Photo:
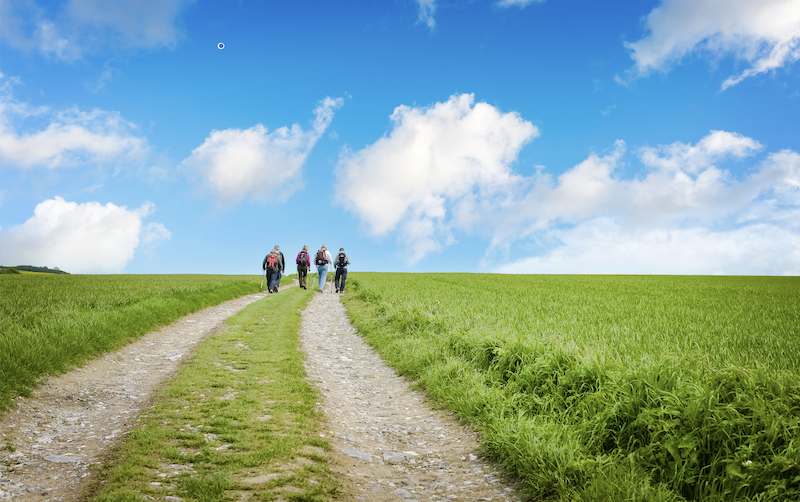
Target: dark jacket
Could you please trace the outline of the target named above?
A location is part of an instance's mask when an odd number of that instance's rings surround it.
[[[344,255],[345,260],[345,264],[343,268],[347,268],[345,267],[350,264],[350,261],[345,252],[339,252],[334,258],[334,259],[333,263],[336,268],[340,268],[338,264],[339,264],[339,257],[340,255]]]

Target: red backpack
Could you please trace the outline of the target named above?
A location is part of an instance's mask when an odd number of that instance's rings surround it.
[[[278,255],[276,254],[269,254],[267,260],[267,267],[273,269],[277,269],[278,267]]]

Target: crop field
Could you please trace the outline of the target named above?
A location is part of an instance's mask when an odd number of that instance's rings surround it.
[[[26,395],[42,375],[60,373],[101,353],[120,346],[150,331],[205,307],[247,294],[259,291],[260,276],[181,275],[125,275],[93,276],[38,274],[0,275],[0,411],[7,408],[16,394]]]
[[[388,274],[352,273],[349,282],[353,289],[343,298],[354,326],[400,373],[409,376],[433,398],[482,430],[485,450],[525,480],[532,497],[563,501],[773,501],[800,500],[800,278],[751,277],[517,276],[442,274]]]

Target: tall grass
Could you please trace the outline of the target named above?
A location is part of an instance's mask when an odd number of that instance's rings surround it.
[[[0,275],[0,411],[9,407],[15,395],[27,395],[42,375],[61,373],[103,352],[120,346],[158,327],[169,324],[180,317],[212,305],[259,290],[260,278],[251,276],[173,275],[129,275],[95,276],[38,274],[32,275]]]
[[[483,430],[485,449],[526,480],[531,495],[567,501],[800,500],[800,279],[784,278],[424,275],[360,274],[352,276],[353,293],[345,299],[351,319],[362,334],[402,373],[411,376],[435,398]]]

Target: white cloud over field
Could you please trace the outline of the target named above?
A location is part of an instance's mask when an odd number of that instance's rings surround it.
[[[0,75],[0,166],[19,168],[58,168],[86,162],[127,162],[144,158],[149,149],[146,139],[135,135],[136,129],[134,125],[124,120],[119,113],[100,110],[82,111],[77,108],[53,112],[46,107],[34,107],[27,103],[16,101],[11,92],[11,87],[20,81]],[[20,130],[22,122],[27,119],[44,120],[47,126],[32,130]]]
[[[328,97],[321,101],[314,111],[316,117],[310,130],[304,130],[297,124],[287,127],[282,127],[271,132],[261,123],[245,130],[239,129],[214,130],[199,147],[192,151],[192,155],[183,161],[183,165],[199,175],[206,186],[215,194],[222,205],[233,204],[247,197],[260,201],[281,202],[303,186],[302,168],[310,151],[332,121],[335,110],[342,106],[344,99]]]
[[[740,82],[745,78],[780,68],[800,59],[800,0],[663,0],[661,4],[651,11],[645,19],[646,35],[638,41],[626,44],[636,65],[628,73],[628,78],[645,77],[652,71],[667,71],[670,67],[689,55],[698,54],[707,55],[715,60],[729,55],[750,65],[747,69],[726,79],[721,86],[723,90]]]
[[[726,275],[800,275],[800,228],[784,228],[774,224],[756,223],[725,230],[715,230],[701,226],[686,228],[626,228],[612,218],[596,218],[567,229],[552,229],[547,235],[561,244],[542,256],[533,256],[497,267],[495,271],[502,273],[583,274],[615,274]]]
[[[154,211],[154,207],[150,202],[132,210],[110,203],[103,205],[97,202],[78,203],[66,201],[58,196],[36,205],[33,216],[21,225],[13,226],[0,232],[0,262],[7,266],[26,265],[57,267],[71,273],[120,273],[134,256],[134,252],[140,244],[151,245],[171,238],[171,233],[160,223],[143,223],[143,219]]]
[[[49,57],[69,62],[81,59],[90,54],[111,48],[128,49],[174,48],[181,37],[181,31],[178,25],[178,17],[192,1],[188,0],[117,0],[110,2],[103,0],[68,0],[55,9],[51,6],[44,7],[34,0],[8,0],[0,3],[0,31],[4,40],[12,46],[27,51],[35,50]]]
[[[491,247],[507,249],[516,241],[537,243],[541,249],[536,255],[497,267],[502,272],[556,273],[739,274],[792,275],[800,272],[800,154],[787,150],[771,153],[740,179],[716,165],[728,159],[745,159],[762,148],[758,142],[740,135],[723,131],[713,131],[694,145],[675,143],[654,148],[641,148],[636,153],[646,170],[630,180],[617,176],[624,153],[624,144],[618,142],[614,151],[602,157],[595,155],[554,179],[544,173],[534,181],[533,187],[515,209],[501,217]]]
[[[788,149],[767,154],[759,141],[730,131],[713,131],[693,144],[679,142],[629,151],[624,142],[618,140],[606,154],[595,154],[555,177],[542,168],[527,178],[511,170],[523,146],[539,135],[538,129],[515,113],[505,113],[486,103],[474,103],[473,95],[457,95],[428,107],[399,107],[392,113],[393,130],[359,151],[344,150],[337,165],[336,200],[358,217],[373,236],[395,236],[409,265],[456,242],[458,235],[477,234],[490,238],[483,267],[504,272],[703,274],[800,274],[800,154]],[[528,249],[526,258],[507,260],[522,249]],[[495,264],[505,256],[506,264]]]
[[[385,235],[398,229],[398,240],[405,248],[404,256],[412,264],[429,253],[441,250],[453,241],[451,228],[468,229],[479,219],[481,212],[503,205],[512,190],[522,179],[511,172],[511,166],[523,146],[539,135],[538,129],[515,113],[505,113],[486,103],[474,103],[473,94],[453,95],[448,101],[425,107],[398,106],[391,117],[394,129],[387,135],[357,152],[345,151],[337,164],[336,199],[360,218],[374,235]]]

